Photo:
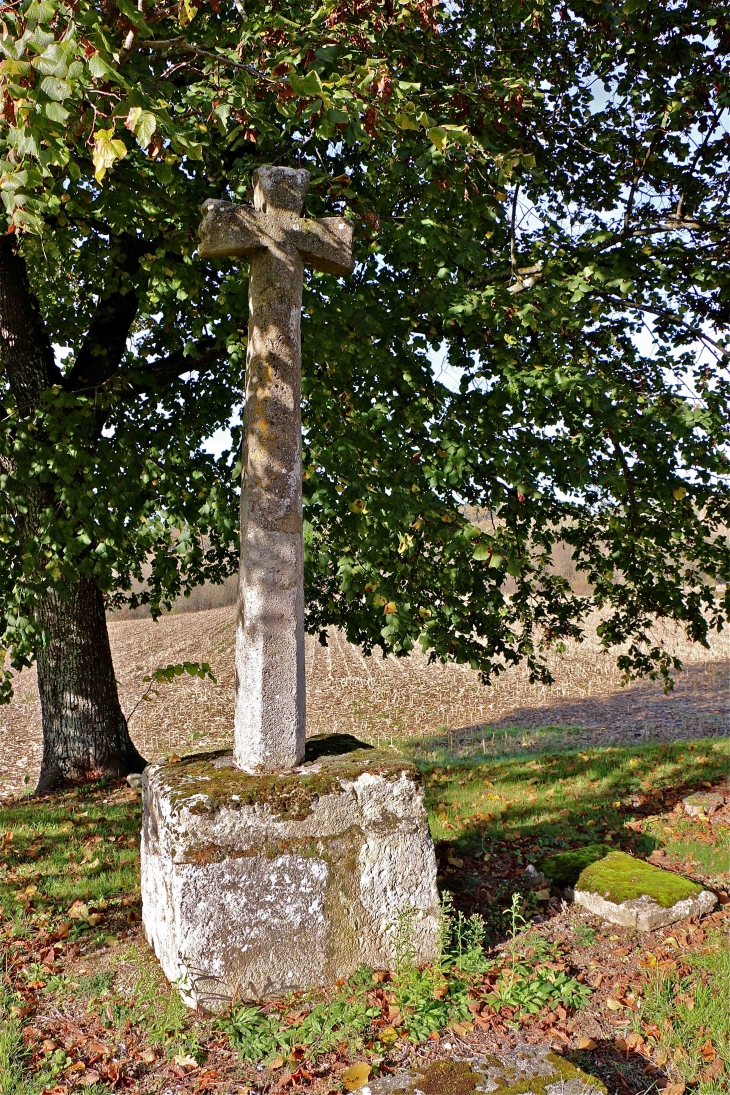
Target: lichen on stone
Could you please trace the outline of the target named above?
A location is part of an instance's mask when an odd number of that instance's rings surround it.
[[[591,844],[574,850],[556,854],[547,858],[541,865],[542,872],[557,886],[562,888],[575,885],[582,871],[596,861],[604,858],[612,850],[605,844]]]
[[[230,763],[220,763],[230,755],[225,750],[189,755],[175,762],[175,786],[170,798],[175,808],[185,807],[193,814],[210,814],[222,806],[232,809],[263,806],[273,815],[285,820],[305,820],[320,797],[337,792],[367,772],[383,776],[387,779],[397,779],[404,771],[415,783],[420,783],[420,774],[414,764],[389,750],[378,749],[347,734],[316,735],[308,740],[303,764],[296,768],[273,773],[247,774]]]
[[[483,1080],[483,1075],[473,1070],[467,1061],[455,1060],[438,1060],[426,1068],[410,1089],[411,1095],[419,1091],[423,1095],[469,1095],[476,1090],[478,1083]]]
[[[583,869],[577,881],[575,889],[599,895],[616,904],[646,896],[650,897],[663,908],[670,908],[678,902],[698,895],[702,888],[684,878],[619,851],[615,851]]]
[[[553,1052],[536,1051],[536,1047],[524,1047],[502,1053],[501,1058],[490,1055],[486,1058],[439,1060],[416,1073],[406,1095],[480,1095],[483,1091],[493,1095],[547,1095],[559,1085],[573,1087],[577,1084],[585,1095],[605,1095],[606,1088],[600,1081],[582,1071]],[[375,1095],[380,1095],[377,1083],[373,1085]]]

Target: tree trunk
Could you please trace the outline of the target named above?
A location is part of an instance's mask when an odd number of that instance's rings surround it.
[[[46,647],[37,651],[38,683],[42,711],[43,757],[37,792],[45,792],[69,782],[105,775],[117,777],[142,769],[145,763],[131,741],[118,695],[109,642],[102,592],[94,580],[82,580],[62,591],[49,590],[37,611],[37,621],[45,629]],[[29,284],[25,264],[11,237],[0,237],[0,365],[15,403],[19,423],[38,409],[44,392],[63,381],[38,304]],[[12,496],[5,501],[13,517],[20,547],[39,533],[36,515],[53,502],[53,484],[47,482],[35,492],[31,487],[25,503],[16,508]],[[4,470],[13,472],[12,460],[4,459]]]
[[[62,600],[56,592],[47,595],[39,615],[48,636],[48,643],[37,655],[38,681],[42,709],[43,757],[37,794],[70,782],[106,775],[118,778],[134,771],[141,771],[145,763],[132,742],[120,705],[110,647],[102,592],[94,581],[84,580],[69,589],[69,598]]]

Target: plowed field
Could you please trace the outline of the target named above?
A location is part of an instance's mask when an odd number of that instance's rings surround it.
[[[371,741],[418,737],[425,748],[441,743],[454,749],[495,751],[507,732],[514,745],[513,727],[525,728],[520,741],[527,748],[536,743],[538,727],[583,728],[555,738],[578,746],[594,742],[664,740],[726,733],[729,725],[730,637],[715,635],[710,651],[690,644],[666,624],[656,634],[684,660],[686,670],[678,676],[675,691],[665,696],[659,683],[641,681],[622,688],[614,657],[602,653],[592,628],[583,644],[569,644],[565,654],[550,656],[555,683],[551,688],[530,684],[523,667],[507,671],[492,688],[481,685],[477,674],[465,666],[432,664],[419,652],[405,659],[365,657],[335,632],[326,648],[312,638],[307,640],[308,733],[345,731]],[[130,729],[139,749],[148,759],[230,743],[232,730],[234,608],[228,607],[193,613],[170,615],[156,624],[149,619],[128,619],[110,622],[111,640],[124,711],[131,714]],[[18,675],[13,703],[0,709],[0,796],[7,797],[36,782],[40,755],[40,711],[34,670]],[[138,703],[147,687],[142,678],[157,667],[186,660],[210,662],[218,683],[185,677],[157,687],[146,701]]]

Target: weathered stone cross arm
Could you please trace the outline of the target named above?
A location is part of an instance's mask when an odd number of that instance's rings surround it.
[[[236,257],[249,257],[261,250],[282,251],[295,248],[305,265],[321,271],[343,276],[353,271],[352,244],[352,225],[342,217],[304,219],[295,212],[281,209],[263,210],[212,199],[203,204],[204,218],[200,227],[199,255],[203,258],[231,256]]]

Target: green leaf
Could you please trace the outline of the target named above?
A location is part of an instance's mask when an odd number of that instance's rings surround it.
[[[91,76],[96,79],[100,79],[106,81],[116,79],[116,75],[113,69],[103,58],[97,51],[88,59],[88,65]]]
[[[47,76],[41,81],[40,88],[50,99],[57,101],[62,101],[68,98],[72,93],[70,85],[65,81],[53,76]]]
[[[154,114],[145,111],[140,107],[133,107],[130,110],[125,121],[125,128],[133,132],[139,144],[143,148],[147,148],[157,128],[157,120]]]
[[[71,113],[65,108],[55,101],[44,105],[44,112],[49,119],[64,125]]]
[[[296,94],[303,97],[312,97],[321,95],[323,91],[323,87],[318,72],[311,70],[303,77],[293,73],[288,78],[289,85]]]
[[[418,131],[420,127],[418,123],[413,116],[404,112],[400,112],[395,117],[395,122],[401,129]]]
[[[122,14],[134,27],[143,37],[149,37],[154,33],[145,21],[143,14],[128,0],[117,0],[117,6]]]
[[[448,140],[448,134],[445,128],[441,126],[438,126],[428,129],[428,136],[434,146],[441,152],[445,150]]]

